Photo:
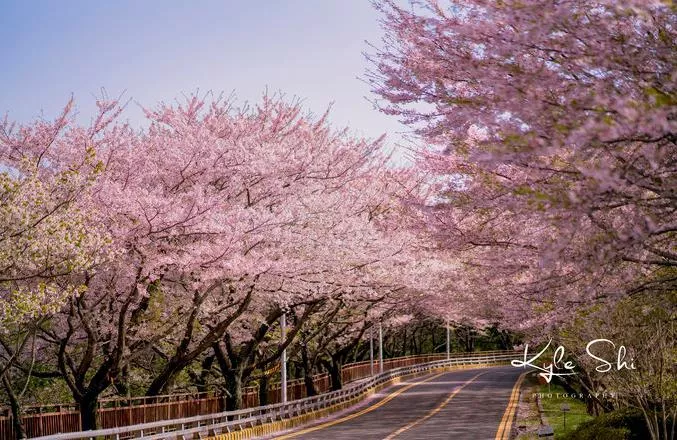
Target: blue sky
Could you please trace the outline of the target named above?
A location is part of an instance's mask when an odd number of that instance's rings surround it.
[[[89,120],[94,107],[93,102],[103,86],[111,97],[126,91],[124,96],[148,107],[196,91],[235,92],[239,102],[257,100],[266,88],[304,99],[304,106],[315,113],[322,113],[330,102],[334,102],[331,120],[337,126],[349,125],[355,134],[372,137],[389,132],[389,144],[394,144],[405,129],[395,118],[381,114],[364,98],[369,95],[369,87],[359,80],[368,65],[361,52],[369,49],[364,40],[378,44],[381,34],[377,14],[367,0],[353,0],[131,1],[8,1],[0,0],[0,114],[8,113],[10,119],[25,122],[44,114],[48,118],[54,117],[73,93],[75,97],[80,119]],[[134,123],[140,121],[141,113],[133,101],[123,117]]]

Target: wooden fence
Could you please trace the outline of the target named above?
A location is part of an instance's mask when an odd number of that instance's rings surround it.
[[[99,428],[111,428],[163,420],[175,419],[225,411],[225,396],[208,393],[189,393],[150,397],[120,398],[101,399],[97,410],[98,424]],[[26,406],[22,418],[28,437],[44,436],[81,430],[79,412],[75,404]],[[384,360],[384,371],[431,361],[444,359],[447,355],[441,354],[410,356]],[[371,374],[370,361],[346,364],[342,370],[343,384],[367,377]],[[8,408],[1,408],[0,413],[0,440],[15,438],[12,422],[12,415]],[[302,378],[288,381],[287,391],[288,399],[292,400],[306,397],[306,389]],[[259,395],[257,387],[246,387],[243,391],[243,407],[248,408],[259,406]],[[331,378],[325,373],[313,376],[317,393],[325,393],[331,389]],[[274,383],[268,388],[268,404],[281,402],[281,383]],[[489,354],[494,352],[465,353],[464,356],[475,354]],[[378,374],[378,361],[374,362],[374,372]]]

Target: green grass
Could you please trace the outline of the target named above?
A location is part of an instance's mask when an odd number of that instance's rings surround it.
[[[555,439],[560,439],[564,438],[566,433],[570,432],[575,429],[578,425],[593,418],[586,413],[586,404],[580,400],[569,397],[564,397],[561,395],[567,393],[561,386],[553,384],[549,387],[547,384],[540,387],[541,401],[547,423],[551,425],[555,433]],[[564,414],[561,410],[561,404],[568,404],[571,410],[566,414],[566,429],[564,425]]]

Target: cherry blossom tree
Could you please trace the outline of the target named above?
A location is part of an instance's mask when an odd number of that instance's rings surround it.
[[[596,415],[603,411],[625,407],[635,408],[643,414],[651,439],[672,438],[672,422],[677,414],[677,394],[674,365],[675,359],[674,297],[645,295],[626,298],[609,307],[592,306],[581,310],[569,324],[558,329],[554,336],[556,343],[572,348],[569,356],[574,359],[579,373],[567,380],[580,386],[586,396],[589,413]],[[612,368],[603,372],[605,364],[587,354],[586,345],[591,341],[598,339],[602,334],[612,342],[599,342],[591,348],[592,353],[612,363]],[[618,368],[619,349],[622,362],[636,369]]]
[[[36,329],[48,317],[85,288],[73,275],[92,269],[104,263],[111,257],[110,238],[90,214],[92,189],[101,173],[101,163],[96,156],[96,145],[102,141],[104,130],[120,109],[100,102],[97,116],[87,128],[75,124],[71,100],[54,121],[39,120],[26,125],[11,124],[6,116],[0,124],[0,264],[0,379],[13,415],[13,421],[18,437],[26,437],[21,421],[21,402],[32,376],[39,373],[33,369],[36,361]],[[22,359],[28,357],[29,369],[21,368]]]
[[[482,304],[497,303],[506,322],[527,324],[549,321],[587,302],[643,293],[660,294],[674,289],[675,187],[675,10],[662,2],[623,2],[576,0],[557,2],[464,2],[412,1],[407,8],[388,0],[374,2],[382,14],[386,37],[370,57],[375,69],[367,74],[384,112],[401,116],[432,146],[421,153],[421,168],[429,173],[440,197],[424,207],[426,227],[446,249],[458,250],[467,283]]]
[[[57,282],[69,274],[97,265],[104,257],[108,236],[94,225],[85,208],[91,196],[89,190],[100,172],[100,164],[95,155],[94,145],[105,124],[106,114],[116,110],[111,108],[100,108],[100,115],[89,128],[74,126],[71,101],[60,114],[53,122],[41,120],[23,127],[10,123],[6,116],[0,125],[0,234],[0,322],[6,327],[39,317],[59,307],[68,295],[75,293],[80,287],[76,284],[61,285]],[[67,155],[62,154],[71,143],[75,144]]]
[[[300,105],[266,95],[258,106],[237,108],[227,100],[190,97],[183,103],[145,111],[150,127],[140,132],[120,123],[108,126],[93,149],[101,161],[100,176],[93,184],[88,213],[109,235],[116,258],[68,278],[84,288],[70,298],[67,305],[39,326],[40,338],[80,407],[83,429],[95,427],[97,398],[112,388],[125,389],[131,369],[144,363],[148,396],[169,390],[176,375],[224,342],[231,345],[238,368],[221,368],[235,399],[230,406],[237,407],[243,381],[256,369],[273,362],[318,306],[339,296],[372,295],[376,288],[395,285],[388,279],[391,260],[399,259],[411,234],[392,239],[394,229],[383,219],[394,207],[394,195],[403,188],[384,165],[388,158],[380,153],[381,140],[367,141],[330,128],[325,115],[318,118],[302,114]],[[254,359],[258,348],[283,312],[297,310],[298,323],[285,343],[267,357]],[[115,102],[101,104],[114,109]]]

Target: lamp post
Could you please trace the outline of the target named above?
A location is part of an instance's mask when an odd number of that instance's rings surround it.
[[[281,402],[286,404],[287,400],[287,365],[286,348],[282,350],[281,359]],[[284,344],[286,337],[286,315],[284,312],[280,318],[281,332],[281,343]]]
[[[384,369],[383,360],[383,339],[382,324],[383,323],[379,322],[379,373],[383,373]]]
[[[447,319],[446,326],[446,357],[448,361],[450,358],[450,332],[449,323]]]
[[[373,376],[374,374],[374,356],[373,335],[373,327],[370,327],[370,375]]]

